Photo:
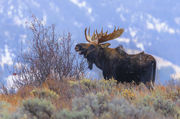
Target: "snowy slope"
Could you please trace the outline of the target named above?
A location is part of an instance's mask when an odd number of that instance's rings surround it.
[[[158,71],[162,81],[170,79],[170,75],[176,73],[178,74],[180,65],[180,38],[180,10],[179,8],[180,4],[180,0],[172,0],[174,1],[166,0],[163,1],[159,0],[153,0],[149,1],[145,0],[97,0],[86,1],[84,0],[16,0],[0,0],[0,76],[4,79],[11,76],[7,68],[11,67],[14,59],[19,51],[20,45],[23,43],[28,43],[28,39],[31,37],[28,30],[26,26],[26,22],[31,18],[32,14],[43,20],[46,25],[55,24],[58,32],[61,34],[68,32],[72,32],[72,38],[77,42],[85,42],[84,37],[84,28],[89,26],[93,29],[97,28],[99,31],[102,27],[107,30],[112,31],[114,26],[119,26],[125,29],[125,31],[122,37],[110,42],[113,45],[110,47],[115,47],[119,44],[121,44],[128,49],[145,50],[145,52],[152,54],[160,58],[159,63],[165,64],[163,66],[163,68],[161,64]]]

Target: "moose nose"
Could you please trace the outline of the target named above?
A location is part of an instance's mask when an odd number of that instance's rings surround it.
[[[81,49],[83,47],[81,45],[77,44],[75,47],[76,52],[77,51]]]

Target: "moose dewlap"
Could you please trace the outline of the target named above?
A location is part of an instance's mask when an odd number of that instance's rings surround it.
[[[104,78],[107,79],[113,78],[119,82],[130,82],[134,81],[136,84],[143,83],[149,88],[152,88],[153,85],[155,80],[156,65],[156,61],[154,57],[150,55],[143,52],[142,52],[138,54],[131,55],[125,52],[125,51],[122,46],[120,46],[115,48],[111,48],[107,47],[111,44],[107,43],[102,43],[116,38],[118,38],[123,33],[124,29],[120,29],[120,28],[116,29],[116,27],[113,32],[109,34],[107,32],[103,33],[103,28],[99,34],[96,29],[96,33],[95,31],[91,37],[90,35],[90,29],[89,27],[88,34],[87,36],[87,27],[85,30],[85,36],[86,40],[90,43],[81,43],[76,45],[75,49],[80,55],[84,55],[84,56],[87,60],[89,69],[92,69],[94,64],[99,68],[102,70]]]

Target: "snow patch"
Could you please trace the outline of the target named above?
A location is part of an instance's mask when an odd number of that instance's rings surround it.
[[[116,38],[118,39],[114,39],[119,42],[129,43],[130,41],[130,39],[128,38]]]
[[[147,29],[154,30],[155,30],[160,33],[161,32],[166,32],[170,34],[175,34],[175,29],[169,27],[167,23],[165,22],[161,22],[160,19],[158,19],[150,15],[146,15],[148,16],[148,20],[146,21],[146,25]]]
[[[0,4],[0,13],[1,15],[4,11],[2,6]]]
[[[11,89],[14,85],[13,78],[15,77],[13,75],[9,75],[5,80],[6,80],[6,85],[7,89]]]
[[[158,65],[158,68],[161,69],[162,67],[166,67],[170,66],[173,67],[173,68],[177,74],[178,73],[180,72],[180,67],[176,65],[171,62],[157,56],[156,57]]]
[[[136,47],[139,48],[144,51],[145,49],[143,43],[136,43]]]
[[[148,21],[146,22],[147,28],[148,29],[153,30],[154,29],[154,25]]]
[[[108,24],[107,27],[111,29],[113,28],[113,25],[112,24]]]
[[[25,34],[21,34],[23,35],[20,35],[21,42],[24,44],[26,43],[27,35]]]
[[[79,2],[81,1],[77,0],[70,0],[70,2],[71,2],[80,8],[81,8],[85,9],[90,18],[91,22],[94,22],[95,20],[95,19],[92,15],[92,8],[88,6],[86,1]]]
[[[120,18],[124,23],[126,20],[126,19],[124,15],[122,14],[120,14]]]
[[[7,37],[11,36],[10,35],[8,31],[4,31],[4,35]]]
[[[86,1],[79,2],[81,1],[78,0],[69,0],[76,5],[81,8],[86,6]]]
[[[75,26],[79,28],[82,27],[83,24],[79,22],[75,21],[74,24]]]
[[[180,67],[176,65],[171,62],[156,56],[155,57],[157,61],[157,65],[159,70],[164,67],[172,67],[174,69],[175,73],[173,74],[171,74],[171,78],[176,80],[180,80]]]
[[[127,9],[122,5],[119,6],[121,7],[116,8],[116,12],[119,13],[123,13],[121,12],[127,13],[130,11]]]
[[[18,16],[14,16],[13,20],[15,25],[19,26],[23,26],[25,29],[27,20],[26,18],[21,18]]]
[[[123,15],[129,13],[129,10],[127,9],[122,5],[120,7],[116,8],[116,12],[119,13],[120,13],[120,18],[124,23],[126,20],[125,15]]]
[[[174,20],[176,24],[180,25],[180,17],[176,17]]]
[[[49,5],[51,9],[57,11],[55,12],[59,13],[59,7],[57,6],[52,2],[50,2]]]
[[[173,74],[172,73],[171,78],[176,80],[180,80],[180,72],[178,73]]]
[[[38,8],[40,7],[40,5],[36,0],[31,0],[30,3],[33,3],[31,4]]]
[[[10,52],[8,47],[9,46],[5,45],[4,53],[1,53],[0,60],[0,64],[3,70],[4,68],[4,66],[5,64],[11,66],[13,64],[13,60],[14,54]]]
[[[137,30],[134,29],[130,27],[129,30],[131,37],[135,37],[137,33]]]
[[[43,16],[42,24],[45,25],[46,25],[47,21],[47,17],[48,16],[44,15]]]
[[[86,1],[79,2],[81,1],[78,0],[70,0],[70,2],[71,2],[80,8],[85,8],[90,15],[92,12],[92,8],[87,6],[87,5]]]
[[[139,42],[138,41],[137,37],[136,37],[131,40],[135,43],[136,47],[144,51],[145,50],[144,45],[143,43]]]

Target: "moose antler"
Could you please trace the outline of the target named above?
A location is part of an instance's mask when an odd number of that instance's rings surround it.
[[[97,44],[111,40],[112,40],[119,37],[123,33],[124,29],[117,28],[116,30],[116,27],[115,27],[113,32],[109,34],[108,35],[108,31],[107,30],[104,34],[103,32],[103,28],[102,28],[100,33],[99,34],[96,29],[96,32],[94,31],[92,36],[90,36],[90,28],[89,26],[88,35],[87,35],[86,31],[87,33],[87,28],[85,28],[85,37],[88,42],[92,42]]]

